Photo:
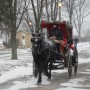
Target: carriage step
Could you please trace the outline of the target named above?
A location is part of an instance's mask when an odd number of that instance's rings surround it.
[[[52,70],[59,69],[64,69],[64,65],[63,64],[61,65],[54,65],[52,66]]]
[[[63,63],[64,61],[65,60],[59,61],[61,60],[55,60],[55,63]]]

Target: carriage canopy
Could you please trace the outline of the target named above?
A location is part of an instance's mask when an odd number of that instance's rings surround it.
[[[71,38],[72,36],[72,26],[70,26],[68,21],[56,22],[47,22],[43,20],[42,19],[41,26],[42,30],[44,28],[48,28],[46,29],[50,32],[55,24],[58,28],[58,29],[62,31],[64,39],[65,38],[66,38],[70,36]]]
[[[74,48],[73,41],[73,33],[72,28],[73,30],[72,26],[70,26],[68,21],[56,22],[47,22],[43,20],[42,19],[41,26],[42,29],[45,28],[48,30],[49,33],[51,31],[54,25],[55,25],[59,28],[58,29],[62,31],[63,37],[64,42],[65,40],[65,44],[67,44],[69,40],[71,42],[69,44],[70,48],[74,49],[72,48]]]

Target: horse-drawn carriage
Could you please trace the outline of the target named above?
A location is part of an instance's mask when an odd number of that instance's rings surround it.
[[[42,71],[50,80],[51,76],[51,71],[54,70],[67,68],[68,70],[68,76],[71,77],[72,73],[72,68],[74,68],[74,73],[76,76],[78,64],[78,59],[77,44],[78,40],[77,39],[73,39],[72,36],[72,26],[70,26],[68,22],[64,21],[59,23],[60,22],[48,22],[42,21],[41,26],[41,32],[36,33],[38,32],[32,34],[32,38],[31,40],[32,44],[32,48],[33,62],[33,73],[36,78],[38,75],[38,79],[37,83],[40,84],[42,80]],[[60,30],[62,33],[62,38],[64,39],[60,41],[63,41],[63,45],[61,45],[59,44],[60,47],[59,50],[56,50],[56,44],[53,40],[52,41],[49,37],[54,25],[56,25],[59,31]],[[57,57],[58,55],[59,59]]]

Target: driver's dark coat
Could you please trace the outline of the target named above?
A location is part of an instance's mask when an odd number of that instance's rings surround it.
[[[61,30],[56,27],[52,29],[49,33],[49,37],[54,36],[55,36],[57,40],[63,40],[63,35]],[[60,44],[56,44],[56,49],[60,54]],[[60,59],[60,56],[56,54],[57,57],[55,58]]]
[[[52,29],[49,34],[49,37],[54,36],[55,36],[57,40],[63,40],[63,35],[61,30],[60,30],[56,27]]]

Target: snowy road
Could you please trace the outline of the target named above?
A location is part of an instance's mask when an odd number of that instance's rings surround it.
[[[2,56],[0,54],[0,74],[1,72],[0,81],[0,90],[90,90],[90,47],[89,43],[81,43],[78,45],[79,57],[79,67],[77,76],[72,75],[72,78],[70,79],[68,79],[67,73],[67,69],[61,70],[56,70],[52,72],[52,80],[50,81],[48,81],[46,76],[43,76],[42,85],[36,85],[36,83],[37,79],[34,78],[32,74],[32,58],[31,51],[26,49],[27,50],[18,50],[18,60],[10,60],[10,59],[9,55],[7,58],[7,56],[3,57],[4,53]]]

